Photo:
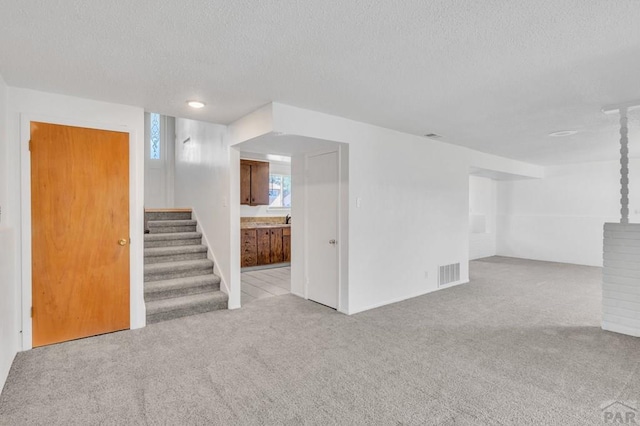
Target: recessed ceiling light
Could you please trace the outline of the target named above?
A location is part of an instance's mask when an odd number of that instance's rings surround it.
[[[558,131],[550,133],[549,134],[548,136],[555,137],[564,137],[574,135],[579,132],[575,130],[561,130],[563,131]]]
[[[191,101],[187,101],[188,106],[189,106],[192,108],[199,109],[204,107],[205,105],[206,104],[200,101],[190,100]]]
[[[434,133],[428,133],[424,135],[425,137],[432,138],[439,138],[442,136]]]

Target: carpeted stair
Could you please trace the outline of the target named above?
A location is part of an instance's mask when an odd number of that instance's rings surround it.
[[[228,296],[220,290],[220,278],[213,273],[213,262],[207,258],[207,247],[202,244],[202,233],[196,232],[197,222],[192,219],[191,209],[145,210],[145,226],[148,231],[145,235],[144,265],[145,297],[147,316],[147,324],[227,308]]]

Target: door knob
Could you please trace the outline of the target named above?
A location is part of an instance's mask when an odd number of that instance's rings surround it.
[[[329,239],[329,244],[334,245],[336,244],[336,240],[335,239],[331,239],[330,241]]]
[[[127,244],[127,240],[125,239],[120,239],[118,242],[119,245],[121,246],[125,246]]]

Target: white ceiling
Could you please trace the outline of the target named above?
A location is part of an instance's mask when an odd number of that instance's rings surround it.
[[[444,141],[539,164],[553,164],[618,158],[616,118],[600,113],[603,105],[640,99],[640,0],[341,0],[274,1],[172,0],[139,1],[69,0],[0,0],[0,73],[9,85],[140,106],[150,111],[226,124],[272,100],[421,135],[430,132],[441,134]],[[199,112],[186,109],[186,99],[201,99],[209,105]],[[565,138],[549,138],[547,133],[567,129],[580,130],[577,135]],[[640,156],[640,131],[632,130],[632,156]],[[638,129],[640,119],[631,122]]]

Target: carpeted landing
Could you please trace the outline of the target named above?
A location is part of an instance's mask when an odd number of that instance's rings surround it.
[[[18,353],[0,400],[0,424],[15,425],[38,424],[76,425],[175,424],[247,424],[484,424],[579,425],[603,423],[600,407],[608,401],[640,401],[640,339],[600,330],[600,269],[495,257],[470,264],[473,282],[349,317],[291,295],[257,300],[240,310],[212,312],[155,324],[139,330],[116,333]]]

